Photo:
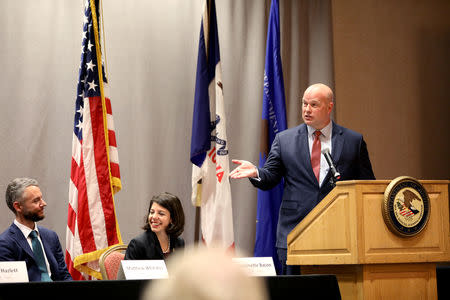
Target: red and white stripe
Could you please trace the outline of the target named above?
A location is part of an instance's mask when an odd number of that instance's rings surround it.
[[[403,216],[411,216],[415,214],[403,204],[405,203],[402,203],[402,208],[399,213]]]
[[[75,135],[73,136],[71,177],[69,191],[68,223],[66,237],[66,263],[74,279],[84,279],[79,271],[98,278],[100,276],[97,267],[97,260],[104,249],[121,242],[120,235],[117,225],[113,197],[113,192],[111,188],[111,177],[115,177],[120,184],[120,174],[113,119],[110,100],[105,98],[107,114],[107,120],[109,143],[109,161],[107,150],[107,142],[105,136],[101,97],[84,98],[82,133],[84,138],[80,141]],[[119,190],[121,185],[117,185],[114,189]]]

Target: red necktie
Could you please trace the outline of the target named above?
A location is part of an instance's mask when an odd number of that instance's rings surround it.
[[[311,162],[313,170],[318,182],[320,183],[319,179],[320,177],[320,166],[321,146],[321,142],[319,138],[320,134],[322,133],[318,130],[314,132],[315,137],[313,143],[311,157]]]

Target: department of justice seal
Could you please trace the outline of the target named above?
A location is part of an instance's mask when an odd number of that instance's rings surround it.
[[[422,231],[427,224],[430,214],[430,201],[427,193],[425,189],[419,181],[411,177],[406,176],[402,176],[396,178],[390,182],[384,193],[384,200],[382,204],[382,212],[385,223],[390,230],[395,234],[404,237],[410,237],[415,235]]]

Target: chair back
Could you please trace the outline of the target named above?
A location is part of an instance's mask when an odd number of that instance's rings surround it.
[[[116,245],[112,247],[107,250],[100,256],[99,260],[99,264],[102,277],[103,280],[113,280],[117,279],[117,275],[119,270],[121,261],[125,258],[125,252],[127,248],[127,245],[123,244],[121,245]]]

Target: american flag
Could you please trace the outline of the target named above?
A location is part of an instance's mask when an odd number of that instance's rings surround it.
[[[400,212],[399,212],[401,215],[406,217],[414,215],[414,214],[411,210],[406,207],[404,203],[401,204]]]
[[[101,279],[98,264],[99,257],[105,250],[114,245],[122,243],[121,237],[115,213],[114,198],[114,193],[121,189],[121,183],[117,147],[110,99],[108,98],[107,81],[102,59],[99,34],[98,11],[98,0],[87,0],[85,4],[81,56],[75,111],[72,150],[71,173],[69,191],[68,219],[66,235],[66,264],[74,280],[82,280],[92,277]]]

